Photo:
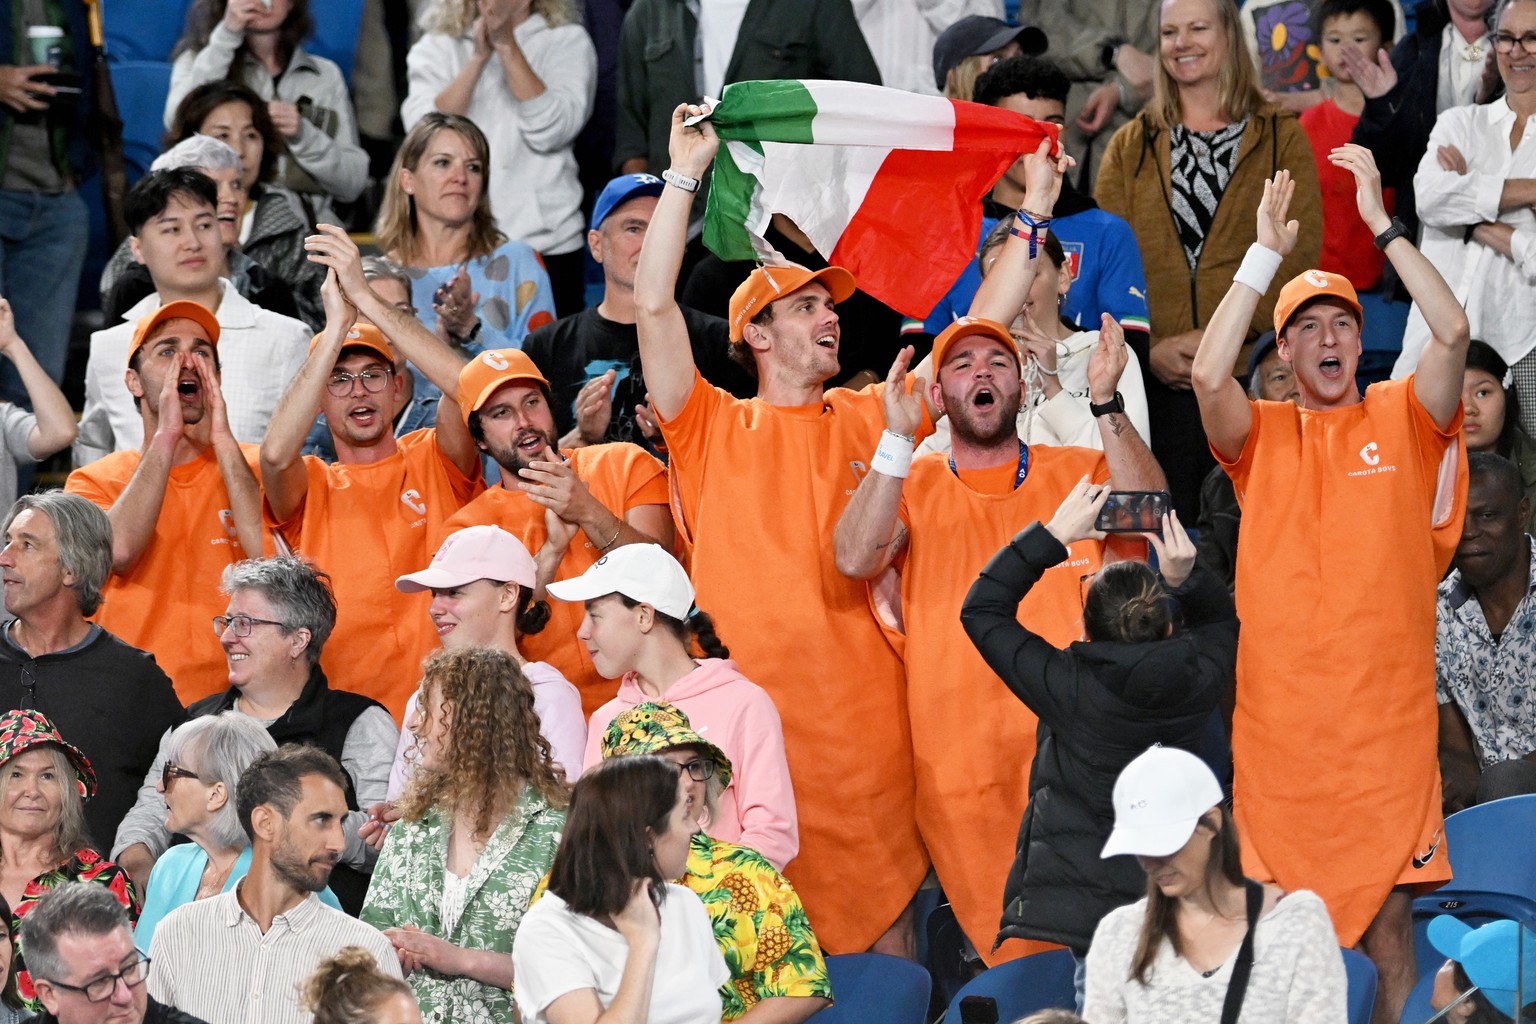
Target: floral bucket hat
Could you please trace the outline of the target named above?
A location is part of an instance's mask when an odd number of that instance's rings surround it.
[[[97,791],[96,774],[89,760],[80,749],[65,741],[56,726],[42,712],[26,709],[11,710],[0,717],[0,766],[20,754],[36,747],[52,744],[60,748],[74,769],[78,792],[83,800],[89,800]]]
[[[686,713],[667,702],[646,702],[624,710],[613,719],[605,731],[601,744],[601,755],[605,759],[615,756],[651,754],[682,746],[695,746],[716,762],[722,788],[729,785],[732,777],[732,763],[719,747],[708,741],[693,729]]]

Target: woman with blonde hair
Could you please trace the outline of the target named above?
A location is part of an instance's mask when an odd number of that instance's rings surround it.
[[[410,986],[378,969],[371,953],[359,946],[348,946],[322,962],[303,985],[301,1000],[304,1009],[313,1014],[313,1024],[420,1024],[422,1018]]]
[[[361,918],[389,936],[424,1012],[439,1022],[512,1019],[512,945],[532,893],[553,861],[569,798],[563,770],[553,763],[549,743],[541,736],[531,687],[508,651],[470,647],[440,651],[425,660],[419,708],[407,726],[415,733],[421,760],[400,805],[402,821],[392,829],[377,863]]]
[[[509,240],[494,216],[487,187],[492,167],[490,144],[478,125],[464,116],[432,111],[418,119],[403,142],[386,181],[376,228],[377,242],[391,260],[408,270],[413,281],[411,299],[421,322],[467,356],[486,349],[519,348],[528,333],[555,318],[549,278],[535,251],[521,240]],[[414,399],[398,429],[401,434],[434,424],[440,390],[413,366]],[[498,178],[513,173],[498,163]]]
[[[582,192],[573,145],[592,112],[597,80],[597,54],[571,0],[437,0],[423,18],[427,33],[412,46],[407,58],[409,90],[400,112],[408,130],[430,111],[469,117],[487,130],[497,171],[490,190],[490,204],[504,231],[539,251],[552,279],[559,316],[573,314],[583,307],[583,266],[586,226],[581,210]]]
[[[1151,322],[1150,376],[1146,381],[1153,452],[1166,471],[1177,511],[1187,523],[1197,520],[1200,484],[1213,465],[1191,387],[1192,361],[1205,327],[1227,290],[1255,236],[1251,213],[1262,195],[1265,181],[1287,168],[1296,183],[1295,210],[1302,226],[1297,246],[1284,261],[1275,279],[1285,281],[1316,265],[1321,249],[1321,198],[1311,145],[1293,114],[1264,100],[1258,89],[1233,0],[1164,0],[1161,7],[1159,55],[1152,101],[1110,140],[1096,181],[1095,197],[1102,208],[1129,221],[1145,253],[1168,253],[1172,258],[1147,261],[1147,293]],[[1251,323],[1250,339],[1271,327],[1278,287],[1261,300]]]

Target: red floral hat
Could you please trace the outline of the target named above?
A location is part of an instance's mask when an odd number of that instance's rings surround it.
[[[29,749],[50,744],[58,746],[64,753],[75,771],[78,791],[83,800],[89,800],[97,791],[96,775],[89,760],[80,749],[65,741],[55,725],[41,712],[28,709],[11,710],[0,717],[0,766]]]

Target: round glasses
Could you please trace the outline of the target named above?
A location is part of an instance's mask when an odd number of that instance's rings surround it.
[[[327,381],[327,389],[333,397],[345,397],[353,393],[353,381],[361,382],[365,391],[369,393],[378,393],[385,389],[393,370],[386,368],[371,368],[358,373],[334,372]]]

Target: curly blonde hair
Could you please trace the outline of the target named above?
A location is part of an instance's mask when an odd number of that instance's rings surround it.
[[[476,0],[438,0],[421,15],[420,23],[425,32],[460,36],[468,34],[479,14]],[[579,13],[573,0],[533,0],[530,12],[543,16],[549,26],[554,27],[580,21]]]
[[[420,706],[425,709],[434,693],[441,697],[449,738],[438,768],[419,767],[400,803],[404,820],[418,820],[433,806],[473,815],[476,834],[486,835],[517,803],[526,787],[532,786],[553,808],[565,808],[570,796],[563,768],[554,762],[549,742],[541,735],[532,688],[516,661],[505,651],[485,646],[438,651],[424,662]]]

